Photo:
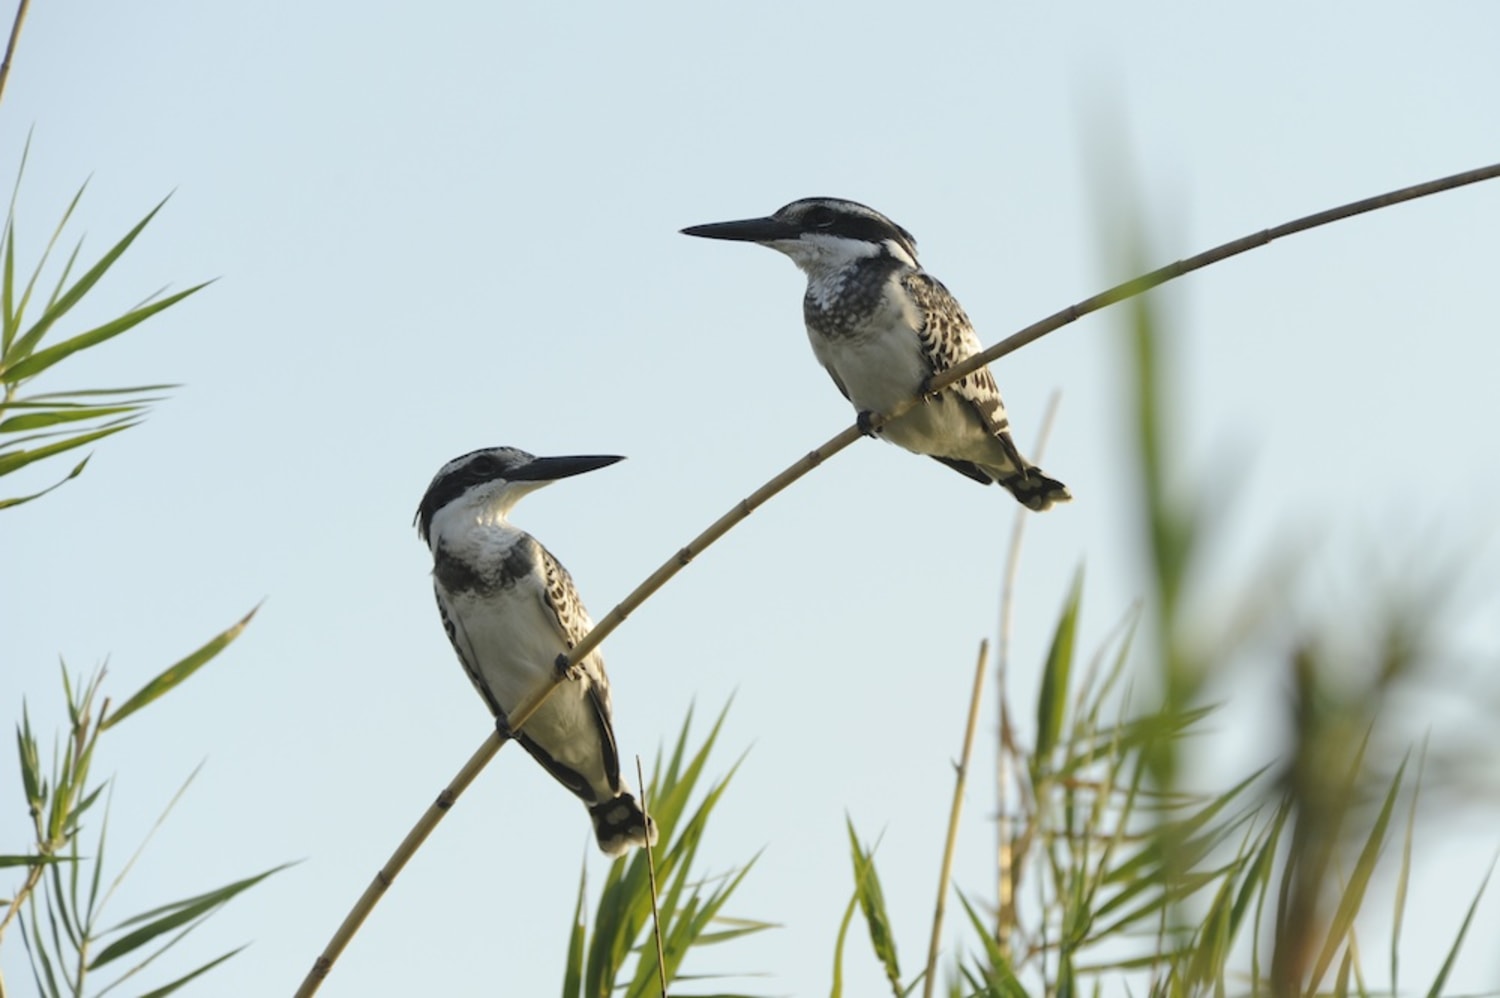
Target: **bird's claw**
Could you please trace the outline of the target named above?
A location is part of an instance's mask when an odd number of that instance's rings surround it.
[[[570,665],[568,653],[560,653],[554,663],[555,674],[558,682],[570,680],[581,680],[584,675],[582,664]]]
[[[505,715],[503,713],[496,715],[495,726],[497,734],[501,743],[507,742],[513,738],[514,734]]]
[[[876,437],[879,431],[873,426],[873,421],[877,414],[870,410],[860,410],[857,414],[856,423],[859,430],[866,437]]]
[[[933,399],[937,397],[938,392],[934,390],[933,385],[935,375],[929,375],[922,380],[919,389],[919,396],[924,404],[930,403]]]

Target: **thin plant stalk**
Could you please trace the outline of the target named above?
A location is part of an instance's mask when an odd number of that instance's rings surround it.
[[[1014,615],[1014,597],[1017,587],[1024,529],[1028,519],[1025,510],[1018,510],[1013,525],[1002,584],[999,631],[997,638],[997,679],[999,724],[996,777],[997,817],[997,905],[995,939],[1000,952],[1008,961],[1011,955],[1010,936],[1015,919],[1014,886],[1014,837],[1009,809],[1009,791],[1013,778],[1014,739],[1009,707],[1008,686],[1008,670]],[[1060,401],[1060,392],[1053,391],[1044,411],[1033,453],[1038,463],[1042,462]]]
[[[957,769],[946,840],[942,861],[927,960],[923,983],[923,998],[932,998],[935,984],[937,964],[946,905],[946,899],[951,880],[952,866],[973,744],[977,727],[984,683],[988,665],[988,640],[983,640],[978,653],[962,749]]]
[[[1088,314],[1137,295],[1209,265],[1265,245],[1274,240],[1363,213],[1500,176],[1498,163],[1337,207],[1254,233],[1150,272],[1081,301],[1023,329],[964,362],[935,375],[925,389],[928,394],[939,392],[960,378]],[[569,668],[584,659],[635,610],[710,545],[748,517],[756,508],[862,437],[858,424],[851,425],[788,467],[732,508],[677,552],[612,609],[566,656]],[[299,998],[314,994],[344,948],[401,869],[503,743],[492,733],[418,821],[347,915],[295,994]],[[518,732],[558,685],[556,681],[543,687],[508,717],[512,733]],[[924,401],[921,394],[905,401],[884,414],[873,414],[868,424],[876,431]]]
[[[3,59],[0,63],[0,97],[2,97],[12,64],[14,55],[25,18],[29,8],[29,0],[20,0]]]
[[[664,949],[661,932],[658,901],[658,891],[653,851],[649,839],[645,846],[653,925],[653,933],[658,963],[658,975],[661,991],[661,998],[668,998],[668,983],[666,973]],[[651,824],[648,806],[646,788],[640,756],[635,757],[640,797],[640,803],[645,826],[649,829]]]

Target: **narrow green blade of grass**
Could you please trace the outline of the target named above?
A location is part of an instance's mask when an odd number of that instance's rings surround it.
[[[0,868],[17,867],[45,866],[73,861],[71,857],[65,857],[50,855],[0,855]]]
[[[9,474],[27,465],[91,443],[137,425],[132,421],[106,428],[88,432],[71,437],[61,442],[30,450],[0,454],[0,476]]]
[[[888,981],[898,994],[901,989],[899,964],[894,936],[874,859],[874,846],[865,851],[860,844],[852,820],[846,817],[846,823],[856,875],[856,897],[867,924],[872,947],[884,971]]]
[[[140,221],[71,286],[56,293],[41,317],[15,344],[16,352],[24,357],[30,353],[52,325],[69,311],[88,293],[135,240],[166,203],[164,198]],[[82,193],[81,189],[73,204]],[[73,210],[71,205],[68,214]]]
[[[104,948],[88,965],[88,970],[95,970],[136,950],[165,933],[173,931],[209,913],[225,904],[239,894],[292,864],[282,864],[251,877],[245,878],[204,894],[170,903],[126,920],[108,931],[115,932],[133,925],[140,926]]]
[[[55,408],[13,416],[0,421],[0,433],[12,433],[29,431],[67,423],[137,412],[144,407],[139,404],[128,405]]]
[[[1055,629],[1043,674],[1037,707],[1037,737],[1035,756],[1041,765],[1049,758],[1061,732],[1067,704],[1083,578],[1081,566],[1075,573],[1063,610]]]
[[[1428,998],[1440,998],[1445,984],[1455,962],[1495,867],[1497,861],[1493,859],[1475,894],[1467,911],[1458,933],[1428,993]]]
[[[1314,966],[1309,982],[1309,989],[1315,989],[1332,961],[1340,944],[1351,931],[1386,838],[1391,817],[1404,776],[1407,760],[1403,760],[1392,779],[1381,808],[1359,855],[1349,881],[1330,921],[1322,950]]]
[[[34,811],[38,809],[46,798],[48,791],[40,766],[38,748],[29,718],[29,707],[23,700],[23,719],[17,730],[18,752],[25,796],[30,810]]]
[[[830,994],[831,998],[842,998],[843,980],[843,956],[848,933],[853,921],[853,917],[858,905],[858,885],[851,894],[836,935],[831,987]]]
[[[1418,759],[1418,769],[1408,810],[1406,827],[1402,845],[1402,853],[1393,903],[1393,913],[1390,950],[1390,986],[1393,994],[1399,994],[1399,948],[1407,899],[1418,804],[1426,765],[1427,743],[1425,738]]]
[[[985,994],[994,994],[1009,998],[1029,998],[1028,993],[1015,974],[999,945],[992,936],[991,932],[962,891],[956,891],[978,939],[982,942],[987,963],[982,969],[981,980],[986,989]]]
[[[83,458],[66,476],[38,492],[23,496],[0,499],[0,510],[20,505],[42,497],[81,475],[92,456]]]
[[[212,282],[204,282],[166,298],[135,309],[111,321],[31,354],[0,372],[6,382],[14,383],[34,376],[76,352],[94,346],[118,335],[202,289]]]
[[[235,640],[258,612],[258,605],[238,622],[219,634],[204,645],[159,674],[129,698],[99,725],[101,730],[107,730],[162,696],[183,682]]]
[[[5,224],[4,245],[0,252],[4,259],[0,261],[0,358],[8,353],[19,327],[19,317],[14,310],[15,246],[14,237],[14,216],[13,209]]]
[[[577,899],[568,944],[562,998],[582,998],[584,950],[586,939],[586,926],[584,916],[587,867],[585,863],[581,869]]]
[[[240,946],[221,955],[168,984],[144,994],[140,998],[162,998],[175,992],[192,981],[233,957],[244,950],[247,946]]]

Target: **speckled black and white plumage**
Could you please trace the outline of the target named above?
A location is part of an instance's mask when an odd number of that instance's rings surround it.
[[[554,680],[556,659],[580,642],[593,625],[568,572],[534,537],[509,523],[507,513],[522,496],[559,478],[603,467],[619,457],[538,458],[514,448],[491,448],[469,453],[445,465],[431,483],[416,513],[417,530],[434,555],[434,590],[444,629],[473,685],[498,720]],[[597,652],[587,656],[514,737],[536,761],[588,806],[600,848],[613,855],[656,838],[621,773],[613,728],[610,690],[602,659]]]
[[[925,272],[917,261],[915,240],[906,230],[866,205],[835,198],[811,198],[792,202],[768,217],[684,228],[686,234],[759,243],[789,256],[808,277],[802,310],[812,349],[840,390],[862,412],[884,413],[920,392],[934,374],[950,368],[982,350],[982,345],[958,302],[938,280]],[[885,427],[882,435],[906,449],[931,456],[980,483],[998,482],[1029,508],[1043,510],[1072,498],[1067,488],[1024,459],[1013,442],[1005,408],[990,370],[982,368]]]

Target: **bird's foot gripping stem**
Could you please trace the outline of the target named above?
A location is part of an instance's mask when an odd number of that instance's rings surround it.
[[[554,663],[556,681],[560,683],[569,680],[577,681],[583,679],[585,674],[581,664],[570,665],[568,653],[560,653]]]
[[[509,723],[508,719],[504,713],[500,713],[496,715],[495,724],[496,731],[499,739],[502,744],[511,740],[514,738],[514,734]]]
[[[870,410],[861,410],[857,413],[856,424],[859,430],[864,436],[873,438],[879,435],[879,431],[874,425],[874,420],[880,415]]]

